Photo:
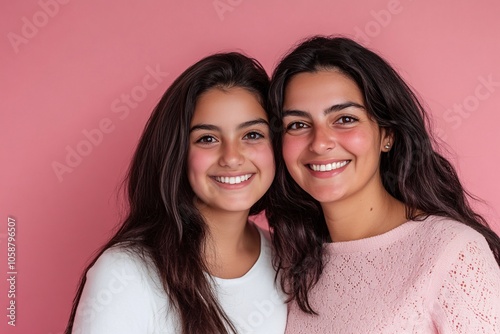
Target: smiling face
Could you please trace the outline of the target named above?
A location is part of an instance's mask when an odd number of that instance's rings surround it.
[[[224,90],[213,88],[201,95],[198,99],[190,127],[190,138],[188,158],[188,178],[191,186],[198,199],[198,206],[200,210],[225,211],[247,211],[263,196],[270,186],[273,180],[275,171],[274,158],[267,115],[254,94],[242,88],[235,87]]]
[[[286,88],[283,108],[285,132],[283,139],[283,155],[288,170],[298,185],[322,204],[338,202],[351,198],[362,200],[363,196],[380,193],[381,182],[379,172],[380,153],[389,150],[384,147],[387,143],[392,143],[391,138],[369,116],[365,109],[363,95],[353,80],[335,70],[322,70],[311,73],[301,73],[292,77]]]

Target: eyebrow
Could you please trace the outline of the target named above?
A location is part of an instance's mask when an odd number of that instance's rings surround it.
[[[239,130],[250,127],[256,125],[264,125],[269,126],[269,125],[268,121],[267,121],[262,118],[257,119],[245,122],[242,123],[237,126],[238,131]],[[198,130],[217,131],[221,132],[221,128],[215,125],[209,124],[198,124],[191,127],[190,132],[196,131]]]
[[[366,108],[362,105],[355,102],[350,101],[348,102],[333,105],[327,108],[323,111],[324,115],[327,115],[333,112],[337,112],[347,108],[351,108],[352,107],[361,109],[366,110]],[[283,113],[283,117],[297,116],[298,117],[310,117],[310,113],[303,111],[299,110],[295,110],[291,109],[293,110],[284,110]]]

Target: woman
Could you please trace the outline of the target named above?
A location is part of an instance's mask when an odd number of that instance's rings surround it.
[[[271,141],[272,135],[265,107],[269,78],[259,63],[238,53],[212,55],[199,61],[179,76],[165,93],[149,119],[133,159],[128,176],[128,192],[130,212],[120,229],[103,248],[85,271],[75,301],[66,333],[269,333],[283,333],[286,320],[286,307],[282,293],[275,287],[275,272],[271,263],[270,243],[263,232],[248,222],[248,215],[260,212],[266,203],[266,193],[274,178],[275,167]]]
[[[271,109],[283,123],[283,135],[275,144],[283,151],[277,157],[277,181],[280,185],[273,194],[274,200],[267,213],[274,232],[273,241],[277,253],[276,264],[282,275],[282,281],[291,300],[287,329],[287,333],[500,333],[500,240],[480,215],[473,211],[467,200],[467,195],[450,163],[436,151],[426,127],[427,116],[416,97],[400,77],[382,58],[351,40],[345,38],[313,37],[298,46],[283,58],[273,73],[270,91]]]

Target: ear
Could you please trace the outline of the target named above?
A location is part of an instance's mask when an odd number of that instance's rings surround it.
[[[382,128],[380,129],[381,139],[380,146],[381,152],[389,152],[391,149],[394,143],[394,135],[392,130],[387,128]]]

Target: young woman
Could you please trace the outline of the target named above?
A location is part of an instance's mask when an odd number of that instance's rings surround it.
[[[291,300],[286,333],[500,333],[500,239],[488,226],[482,217],[473,211],[467,200],[467,195],[450,163],[438,153],[426,129],[426,114],[416,97],[400,77],[382,58],[351,40],[344,38],[314,37],[302,43],[282,59],[273,74],[270,91],[271,108],[283,122],[283,134],[276,143],[283,153],[278,153],[276,177],[281,189],[275,188],[273,205],[267,211],[274,234],[273,240],[277,254],[276,263],[282,275],[282,281]]]
[[[128,176],[129,215],[119,230],[104,247],[85,272],[76,297],[66,333],[190,333],[283,333],[286,321],[286,308],[284,297],[275,283],[275,272],[272,266],[270,244],[264,232],[248,221],[248,215],[260,212],[266,204],[267,191],[273,181],[275,170],[271,131],[265,106],[269,79],[259,62],[237,53],[211,55],[190,67],[175,80],[159,102],[147,124],[133,159]]]

